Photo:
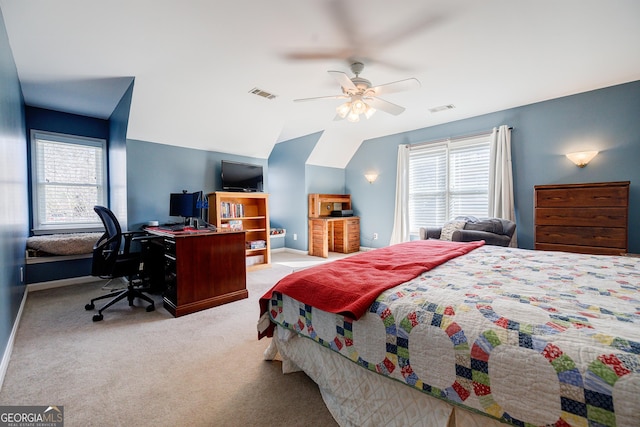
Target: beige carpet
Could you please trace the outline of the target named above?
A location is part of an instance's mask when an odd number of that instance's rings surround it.
[[[302,373],[282,375],[280,362],[263,361],[262,353],[269,343],[269,339],[257,340],[258,298],[280,278],[292,271],[292,267],[274,263],[272,268],[248,273],[249,298],[175,319],[162,306],[160,297],[155,295],[157,310],[148,314],[142,306],[131,308],[124,301],[105,311],[103,322],[92,323],[92,312],[84,311],[84,305],[93,297],[101,294],[103,282],[76,285],[29,293],[0,396],[0,405],[64,405],[65,426],[331,426],[336,424],[326,408],[316,385]]]

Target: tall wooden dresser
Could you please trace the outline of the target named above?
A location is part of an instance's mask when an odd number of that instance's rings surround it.
[[[617,182],[547,185],[534,186],[535,236],[535,249],[607,255],[620,255],[628,250],[628,225],[629,181]]]

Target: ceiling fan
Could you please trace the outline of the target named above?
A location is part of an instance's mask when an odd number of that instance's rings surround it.
[[[377,109],[393,115],[398,115],[405,111],[404,107],[391,103],[378,97],[382,95],[420,88],[421,84],[417,79],[413,78],[406,79],[373,87],[370,81],[359,76],[365,65],[361,62],[355,62],[351,64],[351,71],[356,75],[350,79],[346,73],[338,71],[328,71],[329,74],[333,76],[340,85],[343,93],[338,95],[298,99],[293,100],[296,102],[326,99],[346,99],[346,102],[337,107],[337,115],[335,120],[346,119],[351,122],[358,122],[361,114],[368,119],[374,114]]]
[[[404,65],[384,60],[383,53],[396,45],[403,43],[440,25],[444,19],[441,15],[434,12],[432,6],[427,10],[409,10],[407,18],[391,27],[384,22],[376,25],[368,22],[368,18],[374,18],[379,12],[375,6],[364,9],[351,2],[346,2],[342,0],[326,0],[318,3],[333,24],[331,33],[335,33],[338,40],[342,39],[343,44],[338,46],[319,47],[314,44],[307,46],[302,50],[291,51],[284,53],[284,59],[298,61],[322,60],[341,60],[341,61],[374,63],[393,69],[405,71],[411,69],[411,65]]]

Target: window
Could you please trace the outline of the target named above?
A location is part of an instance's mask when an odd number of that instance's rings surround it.
[[[434,226],[439,227],[447,221],[461,215],[488,216],[488,198],[491,134],[468,139],[423,145],[411,148],[409,156],[409,220],[411,233],[418,233],[420,227]]]
[[[57,232],[87,231],[91,229],[102,229],[102,223],[93,210],[93,205],[105,205],[107,199],[106,152],[106,140],[37,131],[31,131],[33,214],[34,232],[38,234]]]

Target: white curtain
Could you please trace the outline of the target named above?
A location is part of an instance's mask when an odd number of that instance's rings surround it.
[[[506,219],[515,222],[515,212],[513,190],[512,161],[511,158],[511,131],[508,126],[503,125],[498,128],[494,128],[492,134],[492,149],[489,183],[489,216],[493,217]],[[517,247],[517,243],[516,234],[514,234],[510,246]]]
[[[395,209],[394,218],[394,224],[390,240],[390,244],[394,244],[409,241],[410,238],[408,205],[409,201],[409,145],[398,145],[396,189]]]

